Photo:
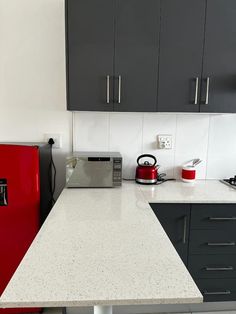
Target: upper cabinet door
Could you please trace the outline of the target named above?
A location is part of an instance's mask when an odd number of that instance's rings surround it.
[[[205,45],[202,88],[201,103],[201,112],[236,112],[236,0],[208,0],[207,5],[206,26]]]
[[[159,44],[160,16],[160,0],[117,0],[116,13],[116,29],[115,52],[115,67],[114,90],[114,111],[156,111],[157,99],[158,60]]]
[[[113,110],[113,103],[112,82],[114,63],[114,36],[115,14],[115,0],[101,0],[97,1],[91,0],[70,0],[66,1],[67,25],[67,106],[69,110],[88,110],[109,111]]]
[[[202,61],[204,38],[204,30],[205,18],[206,0],[162,0],[161,17],[160,57],[159,78],[158,101],[158,111],[165,112],[198,112],[200,101],[199,96],[202,67]]]

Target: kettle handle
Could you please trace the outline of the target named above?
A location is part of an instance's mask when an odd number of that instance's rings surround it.
[[[154,166],[155,166],[157,162],[156,157],[150,154],[142,154],[144,155],[140,155],[137,159],[137,162],[140,167],[139,161],[141,158],[146,157],[152,158],[154,161],[153,167]]]

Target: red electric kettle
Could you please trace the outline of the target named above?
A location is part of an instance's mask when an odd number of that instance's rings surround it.
[[[157,183],[158,175],[158,171],[159,166],[156,165],[157,161],[155,156],[148,154],[143,154],[138,157],[137,160],[138,165],[136,169],[136,175],[135,179],[137,183],[144,184],[155,184]],[[153,160],[153,164],[146,160],[144,163],[140,164],[139,162],[141,158],[145,158],[144,157],[152,158]]]

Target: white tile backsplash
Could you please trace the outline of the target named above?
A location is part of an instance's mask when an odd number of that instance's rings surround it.
[[[161,165],[160,172],[165,172],[169,178],[171,177],[180,178],[180,167],[190,159],[196,158],[200,158],[204,161],[198,166],[197,175],[198,179],[215,179],[232,176],[236,173],[236,115],[232,114],[219,115],[201,114],[135,113],[83,112],[76,112],[74,115],[74,150],[106,151],[120,151],[123,156],[124,160],[123,176],[128,179],[134,177],[137,157],[143,153],[149,153],[156,156],[159,164]],[[170,150],[163,150],[157,149],[157,134],[171,134],[173,137],[173,148]]]
[[[107,113],[93,112],[81,112],[75,114],[74,123],[73,146],[75,151],[109,151],[109,116]]]
[[[160,172],[166,173],[168,177],[173,177],[174,173],[174,160],[175,144],[176,122],[176,115],[164,114],[148,113],[144,113],[143,134],[143,138],[142,153],[146,153],[154,155],[157,159],[159,165],[161,165]],[[157,149],[157,135],[161,134],[170,134],[173,136],[172,141],[173,149],[169,150],[163,150]]]
[[[206,176],[207,150],[208,144],[209,116],[210,115],[177,115],[176,143],[175,156],[175,177],[180,179],[181,171],[181,166],[194,158],[201,158],[202,162],[197,169],[197,179],[204,179]]]
[[[123,177],[128,179],[130,178],[134,178],[135,174],[136,162],[137,157],[142,153],[142,141],[143,119],[143,115],[138,113],[110,113],[110,151],[118,151],[122,154],[124,162],[123,163]]]
[[[208,157],[207,174],[207,178],[211,179],[220,178],[226,178],[236,174],[236,115],[232,114],[230,115],[215,115],[211,116],[210,121],[209,138]]]

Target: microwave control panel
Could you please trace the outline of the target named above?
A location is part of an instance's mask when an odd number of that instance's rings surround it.
[[[114,186],[121,186],[122,182],[122,158],[113,158],[113,182]]]

